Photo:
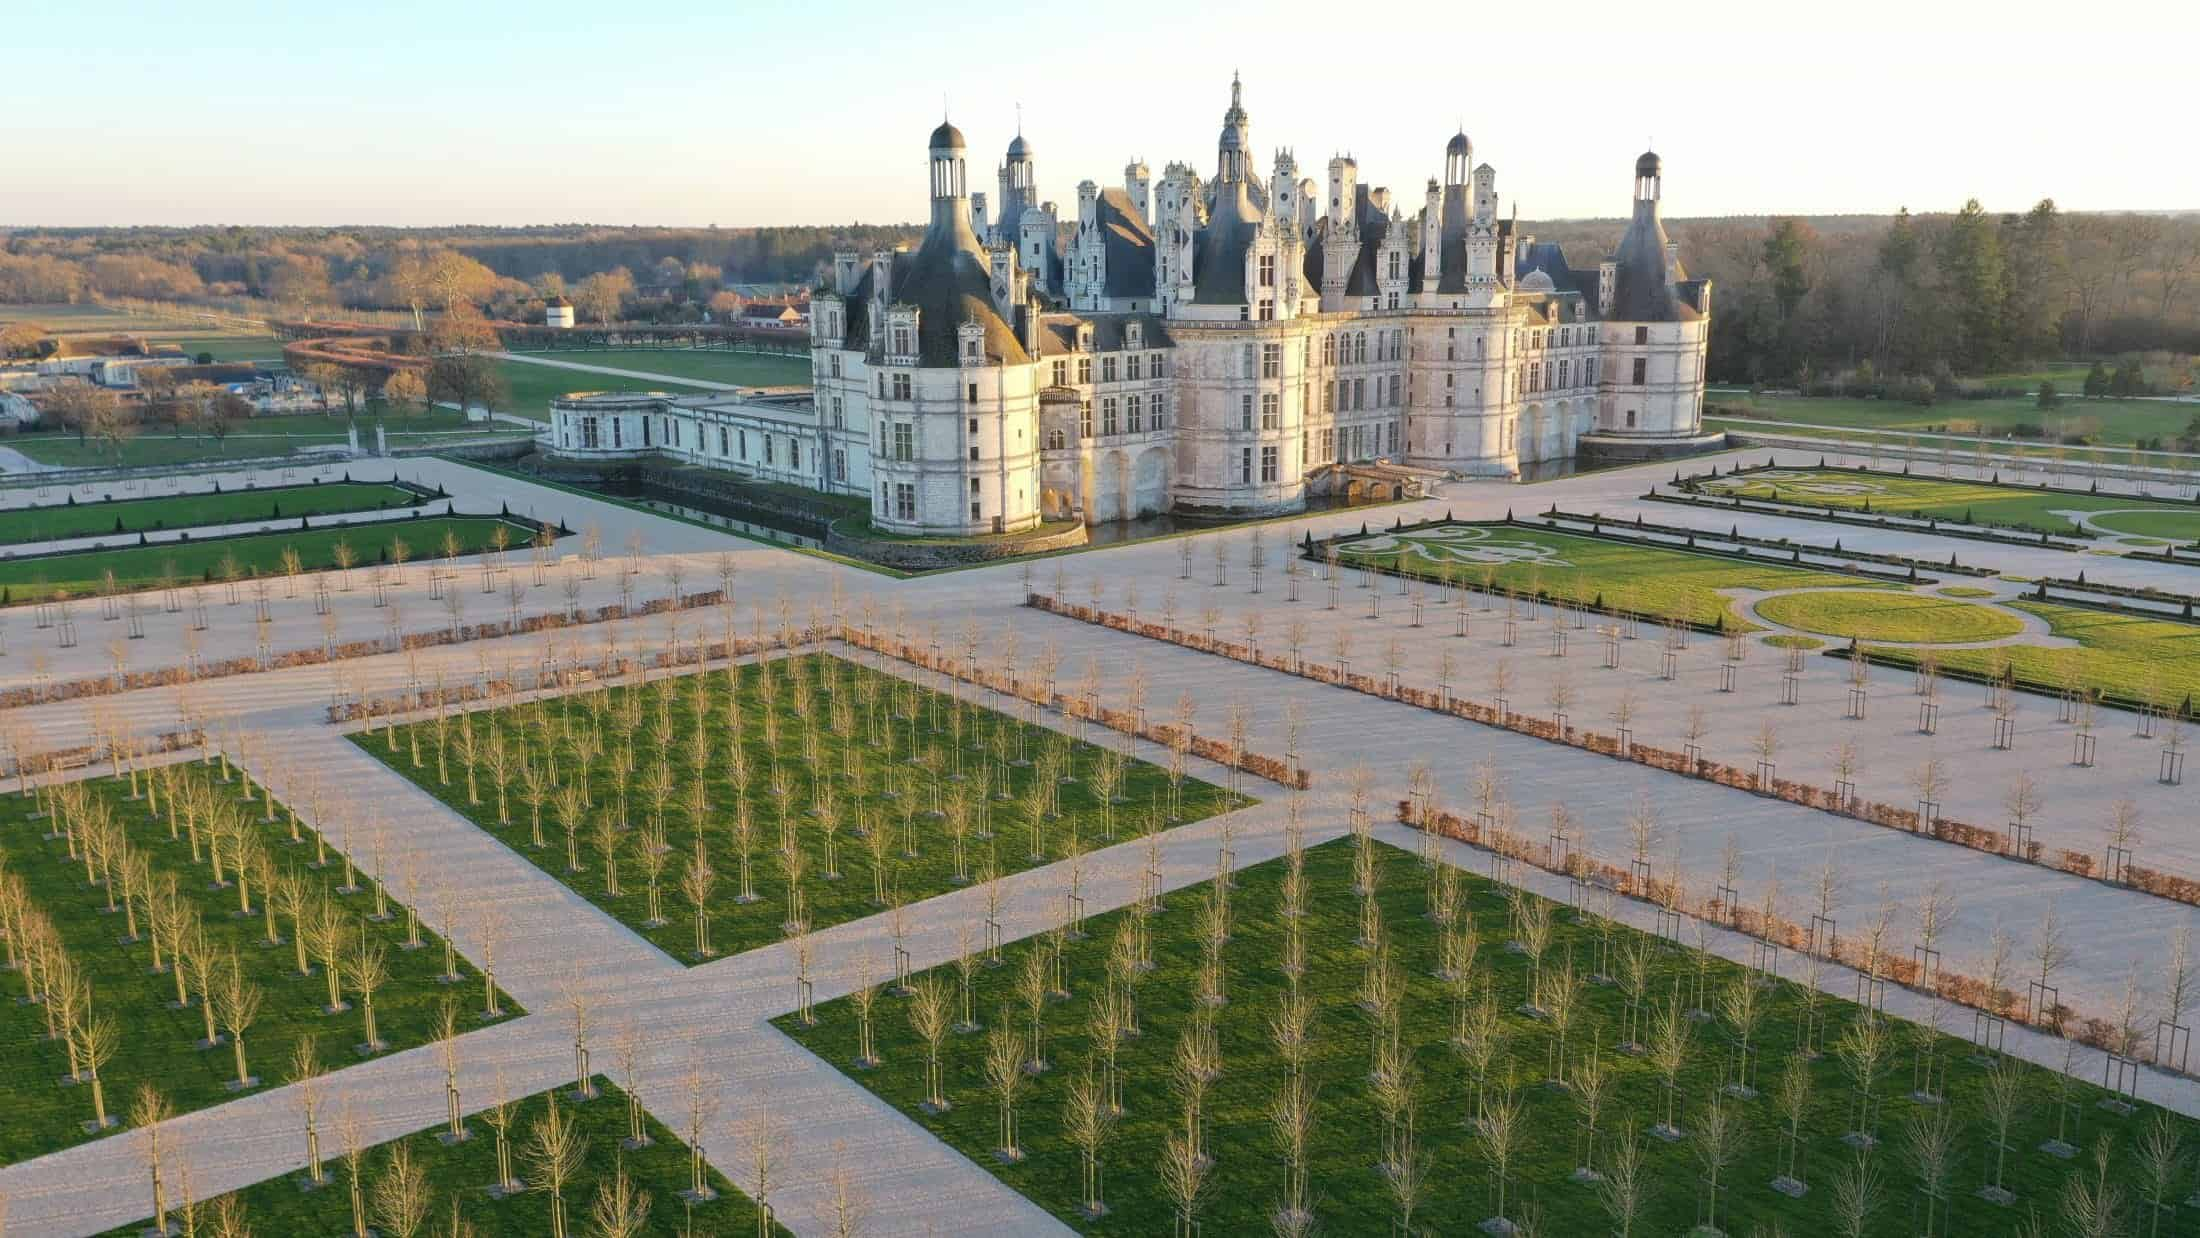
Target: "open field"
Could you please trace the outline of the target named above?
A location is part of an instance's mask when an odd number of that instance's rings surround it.
[[[1595,604],[1737,630],[1751,630],[1719,592],[1728,589],[1763,590],[1826,587],[1872,587],[1871,580],[1835,573],[1743,562],[1676,549],[1641,546],[1538,529],[1460,523],[1400,532],[1377,533],[1338,545],[1340,563],[1405,570],[1417,576],[1573,602]]]
[[[808,385],[812,376],[807,353],[789,355],[718,349],[682,349],[545,350],[515,354],[589,365],[594,365],[723,383],[753,385]],[[587,377],[576,372],[573,377]]]
[[[545,423],[549,422],[549,401],[572,392],[595,391],[662,390],[680,394],[700,394],[708,389],[677,382],[650,382],[516,361],[505,360],[498,363],[510,393],[497,411]],[[587,362],[597,354],[575,354],[572,359]]]
[[[1760,619],[1819,635],[1877,641],[1952,643],[1979,642],[2017,636],[2024,630],[2020,621],[1995,608],[1930,594],[1875,591],[1826,590],[1764,599],[1755,608]]]
[[[1939,665],[1981,675],[1992,673],[2004,660],[2020,682],[2052,694],[2069,685],[2111,692],[2129,701],[2156,702],[2164,708],[2191,707],[2200,702],[2200,626],[2176,621],[2110,614],[2079,607],[2015,600],[2007,605],[2046,620],[2052,635],[2080,641],[2079,648],[2045,648],[2028,645],[1932,652]],[[1874,652],[1888,660],[1912,663],[1923,652],[1875,647]]]
[[[456,537],[461,555],[490,550],[497,529],[505,530],[509,546],[526,546],[536,534],[530,526],[493,516],[434,516],[355,525],[70,553],[14,560],[0,559],[0,587],[11,601],[51,598],[58,592],[80,597],[97,591],[110,571],[121,590],[152,588],[169,581],[182,585],[223,579],[232,563],[239,577],[280,575],[284,550],[296,550],[304,571],[338,567],[339,544],[348,547],[357,565],[370,566],[392,560],[394,542],[403,541],[413,559],[423,560],[443,554],[446,534]]]
[[[216,336],[169,336],[153,333],[151,337],[158,342],[175,344],[194,358],[203,353],[210,354],[214,362],[246,362],[280,363],[283,358],[281,342],[269,336],[230,335]]]
[[[0,543],[40,542],[155,530],[177,529],[410,507],[423,501],[418,493],[400,486],[369,483],[330,483],[312,486],[269,490],[246,490],[93,503],[51,505],[0,510]]]
[[[914,997],[876,994],[868,1064],[858,1004],[848,998],[776,1022],[783,1030],[1073,1228],[1098,1235],[1168,1233],[1182,1215],[1164,1165],[1185,1165],[1200,1188],[1194,1214],[1209,1233],[1265,1233],[1276,1210],[1302,1208],[1339,1233],[1401,1233],[1401,1194],[1412,1195],[1410,1233],[1470,1233],[1485,1218],[1535,1219],[1538,1234],[1627,1233],[1577,1167],[1619,1173],[1622,1141],[1638,1148],[1636,1234],[1679,1235],[1708,1220],[1727,1233],[1836,1234],[1840,1183],[1858,1172],[1848,1132],[1876,1138],[1866,1235],[2006,1235],[2030,1207],[2051,1216],[2073,1184],[2092,1182],[2092,1164],[2040,1150],[2053,1137],[2079,1148],[2106,1137],[2116,1154],[2107,1174],[2130,1217],[2149,1210],[2134,1151],[2155,1117],[2097,1109],[2098,1089],[2014,1061],[1989,1069],[1966,1043],[1645,935],[1451,869],[1433,870],[1396,848],[1346,837],[1304,852],[1303,916],[1287,910],[1288,857],[1240,871],[1225,898],[1209,884],[1168,894],[1157,915],[1116,912],[1085,922],[1082,936],[1040,937],[1012,947],[1000,968],[943,966],[919,978]],[[914,1029],[929,995],[985,1028],[942,1035],[938,1093],[949,1107],[928,1106],[927,1043]],[[1102,1113],[1105,1215],[1091,1217],[1074,1131],[1092,1110]],[[1987,1095],[1999,1086],[2017,1101],[2002,1139]],[[1004,1139],[1000,1079],[1013,1083],[1014,1138]],[[1809,1188],[1799,1200],[1771,1187],[1783,1173]],[[2167,1128],[2189,1145],[2199,1130],[2174,1117]],[[1977,1194],[1994,1182],[2014,1196],[1999,1204]],[[1920,1170],[1923,1147],[1938,1149],[1938,1170]],[[2182,1201],[2187,1183],[2173,1174],[2168,1200]],[[1355,897],[1363,876],[1374,877],[1372,899]],[[1927,1187],[1938,1224],[1923,1223]],[[1781,1097],[1796,1088],[1792,1124]],[[1136,1035],[1116,1031],[1130,1011]]]
[[[691,964],[777,942],[799,924],[823,929],[997,875],[1049,863],[1124,834],[1158,827],[1172,802],[1179,820],[1195,820],[1246,802],[1189,776],[1172,799],[1170,773],[839,658],[808,655],[511,707],[356,733],[352,740],[668,953]]]
[[[536,1130],[551,1123],[551,1092],[509,1100],[505,1132],[516,1191],[492,1193],[500,1175],[497,1128],[485,1113],[467,1119],[465,1141],[444,1143],[441,1126],[363,1150],[357,1162],[366,1222],[382,1235],[399,1233],[407,1213],[389,1210],[398,1197],[391,1166],[400,1149],[418,1180],[409,1194],[424,1202],[428,1233],[447,1234],[455,1212],[477,1238],[538,1238],[552,1232],[552,1197],[532,1184],[539,1180],[528,1152]],[[622,1167],[633,1193],[643,1201],[624,1210],[624,1218],[639,1223],[617,1231],[625,1238],[691,1238],[694,1234],[758,1235],[757,1205],[710,1165],[703,1165],[704,1180],[720,1198],[690,1206],[680,1197],[693,1183],[689,1144],[646,1111],[639,1118],[648,1142],[628,1147],[630,1112],[627,1094],[600,1074],[592,1080],[597,1097],[578,1101],[570,1084],[556,1091],[556,1122],[570,1127],[580,1146],[577,1165],[560,1190],[569,1233],[602,1234],[590,1222],[597,1201]],[[352,1162],[345,1157],[334,1119],[322,1118],[325,1187],[308,1190],[306,1173],[272,1179],[197,1205],[200,1233],[228,1208],[260,1235],[327,1236],[354,1233]],[[150,1226],[152,1217],[108,1232],[107,1238],[136,1238]],[[764,1234],[783,1235],[789,1232],[774,1223]]]
[[[1750,418],[1897,432],[1939,432],[2007,437],[2018,427],[2040,427],[2049,442],[2071,435],[2082,435],[2095,444],[2127,447],[2140,439],[2176,439],[2200,413],[2200,403],[2128,399],[2065,399],[2057,409],[2042,410],[2032,398],[1954,400],[1923,406],[1894,400],[1707,393],[1707,416],[1733,415],[1726,428],[1747,428]]]
[[[1779,468],[1750,471],[1691,482],[1691,488],[1707,494],[1825,508],[2000,526],[2067,536],[2089,537],[2095,534],[2072,518],[2077,514],[2112,532],[2180,540],[2200,539],[2200,504],[2125,495],[2076,494],[2014,485],[1853,469]]]
[[[205,1108],[263,1083],[285,1080],[299,1042],[312,1040],[326,1069],[427,1043],[438,1034],[442,1004],[449,999],[466,1029],[478,1025],[489,1006],[485,980],[432,932],[434,877],[394,854],[383,857],[412,876],[380,890],[343,857],[342,845],[379,852],[381,840],[365,831],[325,840],[261,788],[230,778],[226,760],[215,768],[189,763],[0,798],[0,914],[10,961],[25,962],[2,976],[11,998],[0,1006],[0,1108],[0,1163],[10,1163],[122,1129],[139,1086],[150,1083],[181,1112]],[[102,1107],[111,1121],[105,1129],[85,1128]],[[497,1017],[515,1013],[510,997],[499,997]],[[87,1053],[109,1058],[95,1072]]]

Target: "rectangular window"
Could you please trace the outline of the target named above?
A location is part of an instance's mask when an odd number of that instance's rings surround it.
[[[1119,433],[1118,412],[1118,400],[1114,397],[1106,397],[1101,402],[1102,435],[1111,436]]]
[[[1261,364],[1261,378],[1271,379],[1280,377],[1282,346],[1277,342],[1262,345]]]
[[[1133,353],[1125,357],[1125,376],[1128,381],[1139,381],[1142,377],[1142,355]]]
[[[1251,484],[1253,464],[1252,462],[1253,452],[1251,447],[1241,448],[1240,473],[1240,483]]]
[[[1089,385],[1092,380],[1092,365],[1090,356],[1082,356],[1077,359],[1077,380],[1079,384]]]
[[[1113,354],[1101,358],[1101,381],[1105,383],[1111,383],[1117,380],[1117,359]]]
[[[894,459],[903,462],[914,461],[914,448],[913,425],[907,422],[897,422],[893,426],[894,444]]]
[[[1365,408],[1365,378],[1354,378],[1352,382],[1352,409],[1360,410]]]
[[[1648,342],[1648,330],[1647,326],[1639,325],[1635,327],[1635,343],[1638,345],[1646,345]]]
[[[1166,424],[1166,402],[1167,398],[1165,394],[1155,393],[1152,398],[1151,415],[1151,428],[1155,430],[1165,429]]]
[[[1280,429],[1279,399],[1276,394],[1270,393],[1261,395],[1261,429],[1266,430]]]
[[[1052,385],[1061,386],[1067,385],[1068,377],[1068,363],[1064,361],[1054,361],[1052,365]]]
[[[799,440],[789,439],[789,468],[796,470],[801,469],[801,454]]]
[[[1647,363],[1646,358],[1638,357],[1633,359],[1633,385],[1642,385],[1646,384],[1646,371]]]
[[[1321,411],[1325,414],[1333,414],[1335,410],[1335,388],[1324,382],[1322,389],[1322,407]]]
[[[896,483],[894,489],[895,516],[902,521],[913,521],[916,517],[916,508],[914,498],[914,485],[909,483]]]
[[[1254,427],[1253,396],[1249,394],[1241,395],[1241,409],[1240,426],[1241,430],[1251,431]]]
[[[1133,393],[1125,398],[1126,427],[1128,432],[1134,434],[1142,432],[1142,396]]]
[[[1388,377],[1388,406],[1397,407],[1401,402],[1402,375],[1393,374]]]
[[[1263,483],[1275,483],[1278,479],[1279,462],[1277,446],[1269,445],[1261,448],[1261,473],[1260,478]]]
[[[894,332],[894,351],[900,355],[906,355],[911,352],[911,339],[909,330],[905,327],[897,327]]]
[[[847,479],[847,458],[845,449],[836,449],[833,454],[833,477],[835,481],[845,483]]]
[[[845,411],[843,398],[839,396],[834,396],[831,403],[832,413],[832,425],[834,429],[845,429]]]
[[[1239,376],[1249,378],[1255,376],[1257,361],[1257,346],[1251,343],[1242,345],[1241,356],[1241,364]]]
[[[892,375],[893,399],[908,401],[912,396],[912,378],[907,372],[899,372]]]
[[[1090,401],[1080,403],[1079,419],[1079,432],[1080,438],[1090,440],[1093,436],[1093,410]]]
[[[586,448],[595,448],[599,446],[599,438],[600,432],[598,419],[592,417],[582,419],[581,423],[582,439],[582,446]]]
[[[730,437],[726,427],[720,426],[719,431],[719,452],[720,456],[730,455]]]
[[[1275,283],[1275,259],[1273,254],[1261,254],[1258,260],[1258,284],[1262,287],[1273,287]]]
[[[836,353],[830,355],[829,362],[830,375],[834,378],[842,378],[842,357]]]
[[[763,436],[763,462],[768,466],[775,464],[775,449],[774,440],[771,435],[767,434]]]
[[[1150,376],[1157,379],[1164,377],[1164,365],[1163,354],[1157,352],[1150,355],[1148,370]]]
[[[1386,435],[1388,453],[1394,455],[1398,452],[1399,423],[1395,420],[1388,423]]]

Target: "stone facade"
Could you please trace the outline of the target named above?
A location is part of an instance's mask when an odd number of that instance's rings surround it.
[[[806,405],[782,393],[659,400],[670,435],[651,446],[714,462],[707,424],[756,420],[759,400],[810,422],[817,486],[870,496],[875,524],[898,534],[986,534],[1026,530],[1046,517],[1105,522],[1173,509],[1277,514],[1301,509],[1342,464],[1382,459],[1460,476],[1510,478],[1529,465],[1573,458],[1585,436],[1653,449],[1699,436],[1711,286],[1688,278],[1659,220],[1663,165],[1649,152],[1636,161],[1630,226],[1616,254],[1592,268],[1572,268],[1557,245],[1537,242],[1502,213],[1495,171],[1457,134],[1413,215],[1387,188],[1366,186],[1349,156],[1328,160],[1323,182],[1300,176],[1294,154],[1279,150],[1265,179],[1254,171],[1249,118],[1234,80],[1210,180],[1186,163],[1129,163],[1120,187],[1078,184],[1075,225],[1064,240],[1055,204],[1043,197],[1033,145],[1018,133],[998,171],[997,216],[966,185],[966,142],[943,122],[928,142],[929,227],[918,249],[840,254],[812,302],[813,393]],[[567,428],[559,411],[558,450],[600,453]],[[671,422],[695,421],[692,438]]]

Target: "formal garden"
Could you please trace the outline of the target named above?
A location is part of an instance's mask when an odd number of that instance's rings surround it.
[[[2104,533],[2140,538],[2180,541],[2200,540],[2200,505],[2169,499],[2122,494],[2096,494],[2001,483],[1844,468],[1773,468],[1733,472],[1725,476],[1685,478],[1681,488],[1698,493],[1814,509],[1995,526],[2063,536],[2092,537]]]
[[[0,509],[0,543],[27,543],[110,536],[410,508],[430,498],[420,490],[394,483],[331,482],[314,484],[241,489],[154,497],[126,497],[93,502],[69,502]]]
[[[0,1054],[11,1066],[0,1078],[0,1163],[10,1163],[144,1124],[154,1115],[196,1110],[312,1073],[413,1047],[519,1013],[512,1000],[447,944],[454,918],[474,913],[437,897],[432,872],[353,811],[336,837],[326,836],[216,753],[213,760],[154,766],[89,780],[11,788],[0,800],[0,986],[13,999],[0,1004]],[[371,857],[383,879],[368,875],[358,857]]]
[[[648,1113],[614,1080],[598,1074],[585,1089],[570,1085],[524,1097],[493,1093],[465,1101],[478,1112],[386,1143],[367,1145],[353,1116],[321,1089],[290,1133],[306,1151],[306,1168],[227,1194],[202,1199],[179,1169],[171,1168],[160,1183],[160,1214],[109,1231],[107,1238],[136,1238],[160,1223],[173,1235],[379,1235],[383,1238],[471,1235],[475,1238],[601,1238],[688,1238],[701,1233],[736,1238],[776,1238],[789,1232],[774,1220],[768,1206],[746,1196],[696,1152],[725,1129],[703,1099],[690,1106],[686,1132],[676,1133]],[[768,1143],[761,1143],[765,1182],[772,1176]],[[177,1167],[188,1166],[189,1148],[184,1148]],[[769,1126],[754,1132],[769,1140]]]
[[[1724,591],[1875,587],[1875,581],[1859,576],[1743,560],[1664,546],[1512,525],[1472,524],[1460,522],[1369,534],[1336,544],[1337,561],[1345,567],[1400,572],[1420,579],[1516,595],[1613,609],[1732,631],[1747,631],[1754,627],[1735,613]]]
[[[389,566],[527,547],[548,534],[534,523],[504,516],[438,515],[179,541],[161,541],[115,549],[78,551],[0,560],[0,604],[53,600],[57,596],[80,597],[106,592],[157,589],[337,570]]]
[[[1207,883],[1084,920],[1066,910],[1056,929],[998,952],[980,948],[898,984],[882,971],[850,996],[776,1020],[780,1029],[1073,1228],[1094,1234],[1392,1233],[1969,1235],[2179,1232],[2193,1187],[2192,1123],[2014,1058],[1965,1038],[1974,1025],[1921,1026],[1882,1013],[1883,990],[1858,989],[1863,1005],[1824,994],[1814,960],[1785,955],[1783,976],[1717,959],[1676,919],[1661,937],[1620,925],[1601,910],[1563,906],[1374,840],[1360,812],[1352,834]]]
[[[894,909],[959,887],[1071,857],[1127,836],[1235,809],[1248,800],[1188,775],[1183,751],[1156,752],[1166,766],[1135,759],[1121,747],[1088,743],[843,658],[813,653],[559,696],[492,710],[439,709],[430,717],[354,732],[358,745],[672,956],[693,964]]]

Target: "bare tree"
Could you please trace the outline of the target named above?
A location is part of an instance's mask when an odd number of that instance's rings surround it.
[[[563,1192],[585,1162],[586,1141],[578,1133],[573,1118],[559,1113],[556,1090],[545,1093],[546,1111],[531,1127],[525,1155],[529,1166],[529,1186],[550,1196],[552,1238],[568,1238]]]
[[[153,1211],[156,1228],[165,1234],[168,1229],[167,1219],[169,1203],[163,1173],[162,1139],[166,1122],[174,1113],[169,1103],[151,1084],[141,1084],[132,1108],[131,1124],[139,1132],[140,1150],[149,1168]]]
[[[384,1171],[372,1189],[372,1207],[377,1233],[394,1238],[416,1238],[426,1225],[431,1203],[425,1169],[414,1160],[409,1141],[401,1139],[391,1144]]]
[[[1860,1151],[1836,1178],[1832,1189],[1835,1220],[1842,1238],[1863,1238],[1882,1195],[1882,1178],[1868,1150]]]
[[[1632,1128],[1623,1130],[1615,1143],[1602,1179],[1596,1185],[1600,1202],[1613,1225],[1616,1238],[1631,1238],[1633,1225],[1639,1218],[1648,1186],[1644,1176],[1643,1149],[1640,1137]]]
[[[591,1238],[637,1238],[646,1231],[651,1205],[651,1193],[638,1187],[628,1175],[622,1153],[615,1160],[614,1172],[608,1179],[599,1182],[591,1211],[592,1227]]]

